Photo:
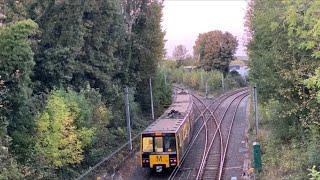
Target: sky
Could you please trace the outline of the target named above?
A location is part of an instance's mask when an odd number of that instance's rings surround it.
[[[237,37],[239,44],[236,52],[236,56],[242,56],[246,55],[243,43],[243,39],[245,38],[244,27],[244,21],[247,5],[247,0],[165,0],[164,3],[162,27],[166,32],[165,38],[166,42],[165,47],[167,52],[167,56],[171,56],[175,46],[181,44],[185,45],[189,53],[193,54],[193,46],[198,34],[214,30],[220,30],[224,32],[227,31]]]

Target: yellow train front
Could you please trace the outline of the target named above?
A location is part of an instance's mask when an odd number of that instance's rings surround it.
[[[144,130],[141,136],[141,163],[142,167],[154,169],[157,172],[161,172],[166,169],[173,168],[179,164],[181,159],[185,153],[187,147],[191,138],[193,129],[194,120],[193,116],[192,103],[192,99],[190,95],[187,91],[181,90],[176,93],[173,103],[165,112],[164,114]]]

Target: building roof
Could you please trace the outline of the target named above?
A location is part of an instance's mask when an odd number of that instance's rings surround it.
[[[185,119],[190,111],[192,106],[192,100],[191,96],[188,92],[184,90],[182,92],[181,90],[175,94],[175,96],[174,100],[172,104],[164,113],[164,114],[147,127],[143,133],[174,133],[178,130],[185,120]]]

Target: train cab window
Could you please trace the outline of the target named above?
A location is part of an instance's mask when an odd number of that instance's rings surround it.
[[[163,152],[163,137],[155,137],[155,152]]]
[[[142,148],[143,146],[143,152],[153,152],[153,137],[143,137],[143,143]]]
[[[165,136],[164,141],[164,151],[167,152],[176,152],[176,144],[175,137],[173,136]]]

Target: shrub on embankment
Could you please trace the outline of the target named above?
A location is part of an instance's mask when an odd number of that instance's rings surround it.
[[[320,41],[319,14],[320,4],[318,0],[302,1],[255,0],[250,2],[249,5],[246,24],[248,29],[248,33],[250,41],[248,45],[249,61],[250,70],[249,75],[250,82],[257,85],[258,99],[261,105],[259,106],[262,129],[260,136],[262,143],[262,150],[263,171],[261,175],[261,179],[308,179],[309,169],[315,165],[318,171],[320,167],[320,158],[319,154],[320,144],[320,115],[319,100],[316,98],[319,91],[319,76],[315,76],[315,69],[319,68],[320,53],[318,45]],[[307,82],[310,76],[314,77],[311,84]]]
[[[189,70],[182,67],[176,68],[176,61],[171,61],[165,60],[159,65],[160,69],[160,73],[167,77],[167,81],[170,83],[182,84],[197,91],[205,92],[207,83],[208,93],[214,93],[222,91],[222,73],[219,71],[204,71],[203,69],[199,69]],[[245,86],[246,84],[245,79],[240,76],[239,74],[235,73],[228,73],[224,79],[225,91]]]

